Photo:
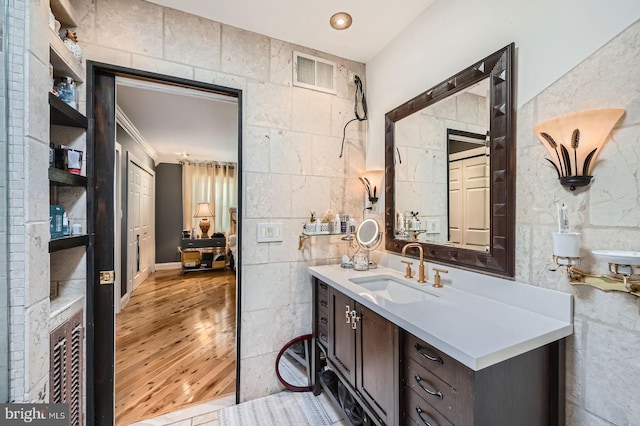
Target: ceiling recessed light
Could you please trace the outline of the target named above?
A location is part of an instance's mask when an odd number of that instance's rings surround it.
[[[348,13],[344,12],[340,12],[331,16],[330,20],[330,24],[332,28],[339,30],[343,30],[349,28],[352,23],[352,17]]]

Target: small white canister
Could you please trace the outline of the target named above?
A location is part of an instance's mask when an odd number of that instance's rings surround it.
[[[561,265],[570,265],[579,264],[579,260],[580,254],[579,255],[580,243],[580,233],[565,233],[556,232],[552,233],[553,241],[553,253],[556,258],[557,263]]]

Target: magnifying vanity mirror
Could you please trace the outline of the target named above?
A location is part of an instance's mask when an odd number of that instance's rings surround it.
[[[417,96],[386,114],[385,137],[385,234],[385,250],[399,253],[408,242],[421,242],[425,257],[440,262],[510,277],[514,275],[515,225],[515,202],[514,195],[515,175],[513,69],[514,44],[510,44]]]
[[[312,391],[310,371],[311,352],[311,344],[312,334],[307,334],[295,338],[285,344],[279,353],[276,359],[276,374],[281,383],[289,390],[299,392]]]
[[[362,221],[358,227],[356,234],[356,241],[360,248],[361,249],[366,250],[366,255],[363,253],[357,253],[354,257],[354,270],[364,270],[373,269],[378,266],[370,260],[370,251],[375,249],[382,243],[382,234],[378,222],[374,219],[370,218]]]

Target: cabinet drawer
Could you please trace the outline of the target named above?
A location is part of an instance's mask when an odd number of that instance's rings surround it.
[[[317,341],[323,345],[326,349],[328,346],[329,341],[328,338],[328,328],[325,324],[318,323],[317,332]]]
[[[455,389],[446,383],[412,359],[410,358],[406,360],[405,367],[404,382],[413,392],[448,418],[455,421],[457,413],[460,407],[457,402],[458,395]]]
[[[413,426],[454,426],[451,422],[423,399],[420,397],[408,387],[404,386],[405,414],[405,424]]]
[[[328,285],[325,283],[321,281],[317,280],[317,291],[319,296],[323,295],[325,300],[327,300],[328,296]]]
[[[318,292],[317,303],[317,307],[319,312],[324,312],[325,317],[327,316],[328,308],[328,297],[327,293]]]
[[[404,358],[409,357],[447,383],[454,387],[458,387],[459,384],[457,383],[459,375],[463,373],[464,366],[439,350],[421,340],[409,333],[405,333]]]

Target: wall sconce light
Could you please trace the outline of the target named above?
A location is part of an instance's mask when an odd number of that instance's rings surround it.
[[[198,203],[196,212],[193,217],[196,218],[202,218],[199,225],[201,232],[201,238],[208,238],[208,232],[210,228],[210,223],[207,217],[214,217],[214,215],[210,208],[209,203]]]
[[[607,108],[580,112],[557,117],[540,123],[533,127],[535,133],[551,155],[551,159],[546,158],[556,169],[561,185],[569,187],[572,191],[581,186],[586,186],[590,183],[595,162],[610,132],[626,111],[620,108]]]
[[[378,199],[379,190],[381,190],[382,180],[384,176],[384,170],[369,170],[359,177],[360,180],[365,187],[367,192],[367,196],[369,201],[371,205],[370,209],[377,203]]]

